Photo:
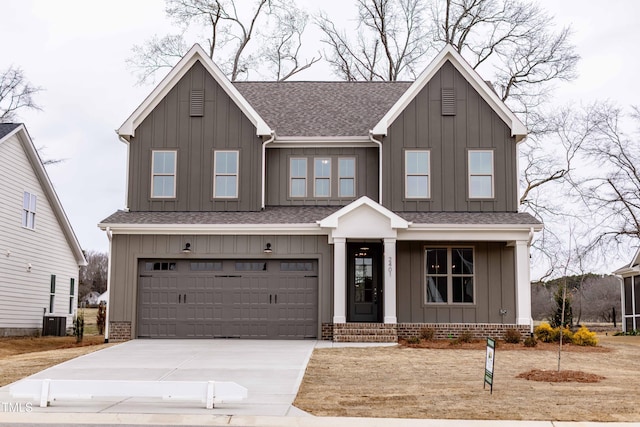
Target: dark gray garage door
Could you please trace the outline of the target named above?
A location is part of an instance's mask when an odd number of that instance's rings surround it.
[[[242,338],[287,339],[312,338],[317,337],[318,290],[317,261],[313,260],[141,260],[139,264],[138,337],[195,338]]]

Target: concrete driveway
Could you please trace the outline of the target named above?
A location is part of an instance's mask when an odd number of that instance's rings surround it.
[[[212,410],[208,410],[196,403],[187,403],[138,398],[103,400],[56,401],[49,408],[40,408],[35,405],[32,411],[102,413],[164,413],[230,415],[302,416],[306,414],[291,405],[295,397],[316,341],[300,341],[215,340],[133,340],[65,362],[34,375],[30,378],[46,379],[163,380],[170,381],[195,380],[233,381],[248,389],[248,399],[240,403],[226,403],[218,405]],[[0,389],[0,401],[11,401],[8,385]]]

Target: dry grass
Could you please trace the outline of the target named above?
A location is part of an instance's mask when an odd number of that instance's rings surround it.
[[[600,337],[603,346],[592,350],[568,345],[562,354],[561,371],[573,370],[604,377],[599,383],[529,381],[517,376],[533,369],[552,371],[557,368],[557,346],[539,345],[535,348],[526,348],[521,345],[511,348],[502,342],[496,351],[493,395],[483,388],[485,353],[484,349],[449,346],[440,349],[396,347],[316,349],[311,359],[299,393],[294,405],[317,416],[333,416],[511,420],[517,419],[573,421],[640,421],[640,405],[636,402],[640,389],[640,365],[637,358],[640,348],[640,337]]]

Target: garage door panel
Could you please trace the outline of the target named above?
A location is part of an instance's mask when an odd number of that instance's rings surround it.
[[[317,305],[318,293],[317,260],[235,260],[141,261],[139,282],[138,333],[139,337],[187,337],[200,338],[223,337],[252,338],[313,338],[317,336],[318,309]],[[162,269],[150,271],[144,269],[155,265]]]

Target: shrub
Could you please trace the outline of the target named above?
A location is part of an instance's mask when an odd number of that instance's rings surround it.
[[[408,344],[420,344],[420,338],[416,336],[412,336],[412,337],[407,338],[407,340],[406,340]]]
[[[74,334],[76,338],[76,342],[79,343],[83,340],[84,332],[84,313],[83,311],[79,311],[74,319]]]
[[[468,343],[472,342],[473,338],[473,333],[470,331],[462,331],[456,340],[459,343]]]
[[[537,344],[537,340],[535,336],[536,335],[529,335],[524,341],[524,346],[527,347],[535,347]]]
[[[536,338],[542,342],[548,343],[556,341],[559,338],[558,334],[558,330],[553,328],[547,323],[541,323],[540,325],[534,328],[534,333]]]
[[[424,339],[429,341],[434,339],[435,334],[435,330],[432,328],[422,328],[420,331],[420,338]]]
[[[563,343],[572,343],[573,341],[573,333],[569,328],[565,326],[562,330]],[[560,328],[555,328],[556,333],[557,337],[556,336],[556,341],[558,341],[560,337]]]
[[[98,306],[98,310],[96,316],[96,322],[99,335],[103,335],[105,331],[106,319],[106,304],[101,304]]]
[[[583,325],[577,332],[573,334],[572,341],[573,344],[583,346],[596,346],[598,342],[595,332],[591,332]]]
[[[521,333],[518,329],[512,328],[510,328],[505,331],[504,336],[504,341],[508,343],[511,343],[516,344],[520,343],[522,339]]]

